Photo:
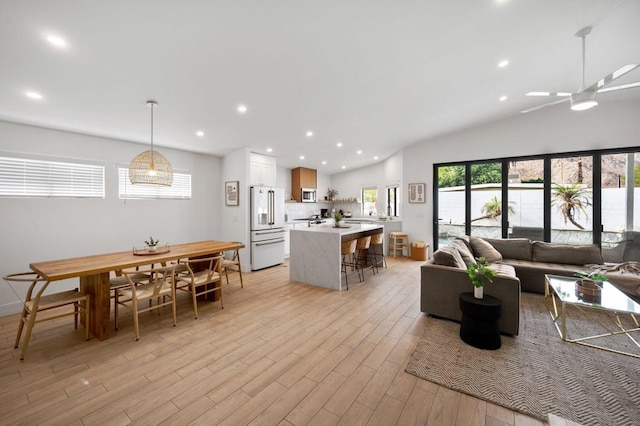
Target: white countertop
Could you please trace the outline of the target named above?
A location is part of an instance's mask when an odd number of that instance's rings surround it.
[[[295,232],[300,231],[304,232],[323,233],[327,233],[345,235],[374,229],[383,228],[383,224],[364,223],[360,224],[349,224],[346,226],[337,228],[332,225],[319,225],[308,227],[297,227],[290,231]]]

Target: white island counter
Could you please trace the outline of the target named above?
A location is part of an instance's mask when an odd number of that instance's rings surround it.
[[[318,226],[296,228],[290,231],[290,280],[306,283],[337,290],[341,290],[341,242],[384,232],[384,226],[379,224],[366,224],[349,224],[348,227]]]

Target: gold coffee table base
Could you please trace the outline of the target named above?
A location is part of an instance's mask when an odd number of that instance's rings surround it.
[[[554,325],[563,341],[574,343],[636,358],[640,358],[640,354],[630,353],[593,344],[587,341],[594,339],[625,334],[640,350],[640,343],[630,333],[640,331],[640,325],[635,315],[640,310],[640,306],[634,302],[611,284],[607,283],[607,295],[612,295],[620,299],[626,298],[627,307],[633,311],[613,309],[613,304],[608,308],[606,298],[601,304],[589,303],[575,300],[573,293],[565,290],[575,284],[575,279],[550,275],[545,278],[545,301],[551,299],[551,303],[546,303]],[[566,309],[567,305],[572,305],[588,316],[605,329],[606,333],[571,339],[567,336],[567,314]],[[615,328],[600,321],[598,317],[590,314],[598,310],[612,313],[615,317]],[[635,328],[625,328],[620,318],[620,314],[628,314],[633,322]]]

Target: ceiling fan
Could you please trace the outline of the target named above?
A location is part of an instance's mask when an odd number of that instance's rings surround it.
[[[590,34],[592,27],[588,26],[577,32],[575,36],[582,39],[582,78],[580,87],[576,93],[562,92],[528,92],[526,96],[558,97],[562,99],[552,101],[532,108],[521,111],[521,113],[528,113],[549,106],[565,102],[570,101],[572,110],[580,111],[588,109],[597,105],[597,94],[636,87],[640,87],[640,82],[631,83],[617,86],[606,87],[611,83],[639,66],[640,64],[627,64],[608,74],[596,82],[589,86],[585,86],[585,62],[586,36]]]

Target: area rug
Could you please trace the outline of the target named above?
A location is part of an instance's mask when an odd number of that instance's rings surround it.
[[[522,293],[520,334],[514,337],[502,336],[502,348],[494,351],[477,349],[462,342],[459,337],[459,323],[428,317],[426,329],[413,354],[405,371],[418,377],[449,388],[546,421],[549,412],[584,425],[640,425],[640,359],[562,341],[555,328],[544,304],[544,296]],[[570,338],[598,334],[602,329],[592,317],[574,308],[569,311],[568,329]],[[600,340],[597,344],[635,353],[639,351],[625,335]],[[640,334],[636,331],[633,335],[639,341]]]

